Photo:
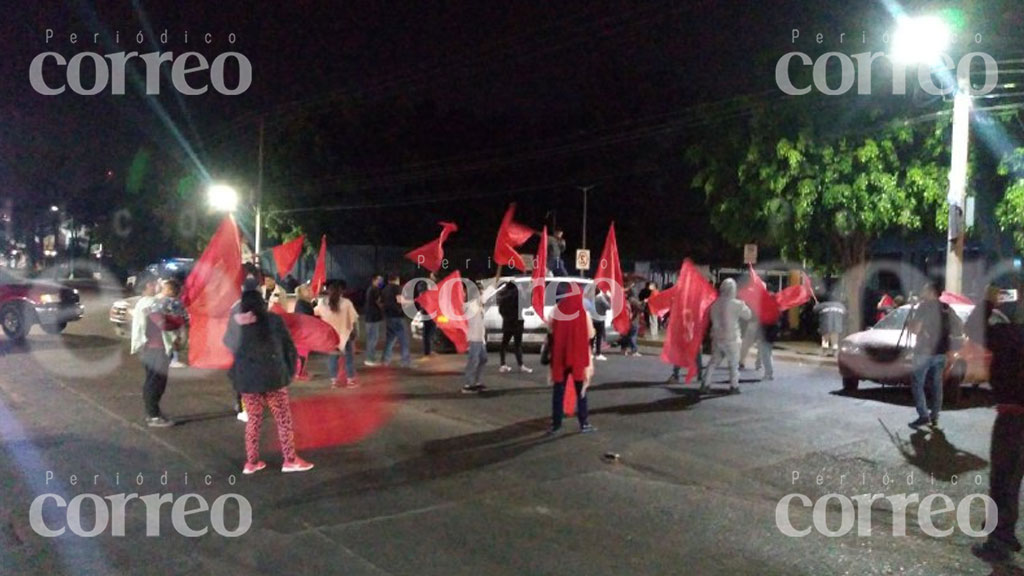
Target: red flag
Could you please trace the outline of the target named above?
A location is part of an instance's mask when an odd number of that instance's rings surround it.
[[[430,271],[436,273],[440,270],[444,257],[443,244],[451,233],[458,231],[458,227],[455,223],[447,222],[439,222],[438,224],[443,227],[439,238],[409,252],[404,257]]]
[[[690,383],[697,373],[696,357],[709,324],[709,310],[717,295],[716,291],[707,281],[692,262],[688,258],[682,265],[677,283],[672,290],[675,296],[672,301],[671,313],[662,353],[662,360],[676,366],[684,367],[687,371],[686,382]]]
[[[974,305],[973,301],[966,297],[960,294],[947,291],[943,291],[939,297],[939,301],[948,304],[963,304]]]
[[[774,296],[781,312],[803,305],[814,298],[813,287],[809,278],[806,274],[801,273],[802,281],[799,285],[787,287]]]
[[[547,270],[546,262],[547,258],[547,227],[544,226],[541,236],[534,269],[532,275],[531,301],[534,309],[540,318],[544,318],[544,306]]]
[[[506,211],[497,235],[493,257],[497,266],[506,266],[517,268],[523,271],[527,270],[521,255],[514,249],[527,241],[535,232],[528,227],[518,223],[513,220],[516,204],[512,203]]]
[[[415,300],[435,322],[438,327],[452,342],[459,353],[464,353],[468,348],[468,328],[465,316],[465,292],[459,271],[455,271],[439,283],[436,289],[425,291]]]
[[[746,303],[762,324],[773,324],[778,321],[780,314],[780,308],[774,296],[769,292],[765,283],[759,276],[752,265],[748,265],[750,278],[748,282],[739,292],[738,297]]]
[[[241,246],[237,225],[231,217],[225,217],[186,280],[182,295],[182,299],[191,317],[189,356],[189,364],[195,367],[222,369],[230,368],[234,357],[223,343],[231,308],[240,297],[244,275],[241,258]]]
[[[326,235],[322,235],[320,250],[317,258],[313,276],[311,282],[311,290],[314,295],[318,295],[326,282],[326,252],[327,248],[326,239]]]
[[[650,297],[647,302],[648,306],[652,313],[659,317],[664,317],[671,309],[672,303],[679,288],[679,284],[674,284],[670,289],[660,291],[655,295]]]
[[[278,277],[284,278],[291,273],[301,253],[305,237],[304,235],[278,246],[272,248],[272,254],[277,270]]]
[[[319,318],[303,314],[287,313],[282,310],[279,314],[283,320],[297,348],[315,352],[326,353],[337,352],[339,344],[339,337],[336,331],[328,324]]]
[[[627,335],[630,331],[631,327],[628,304],[624,301],[623,275],[621,269],[614,226],[614,221],[610,226],[606,239],[601,258],[594,280],[596,287],[603,285],[610,291],[611,295],[612,310],[618,310],[617,314],[613,319],[612,325],[620,335]]]

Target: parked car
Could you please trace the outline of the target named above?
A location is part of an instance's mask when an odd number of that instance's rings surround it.
[[[149,265],[139,274],[128,276],[126,286],[130,292],[137,293],[139,287],[135,285],[139,275],[143,273],[163,278],[174,278],[183,284],[195,263],[193,259],[187,258],[168,258]],[[127,339],[130,335],[132,316],[132,312],[139,298],[138,294],[117,300],[112,305],[109,312],[109,319],[113,326],[115,334],[119,337]]]
[[[58,334],[63,331],[69,322],[80,320],[84,314],[84,308],[80,301],[78,291],[50,281],[27,280],[0,269],[0,324],[7,337],[19,342],[26,338],[32,326],[38,324],[47,334]]]
[[[547,329],[544,320],[555,306],[555,290],[548,288],[553,284],[571,283],[578,285],[587,297],[592,296],[591,291],[592,279],[577,277],[548,277],[546,281],[544,311],[544,317],[538,317],[529,300],[520,303],[523,307],[522,315],[524,322],[523,344],[538,348],[545,342]],[[502,336],[502,320],[497,304],[497,298],[492,298],[485,303],[484,316],[487,344],[500,344]],[[515,276],[496,279],[499,285],[514,280],[521,295],[528,299],[533,279],[529,276]],[[455,348],[439,329],[435,334],[437,349],[443,351],[451,351]],[[412,322],[412,333],[414,338],[422,338],[423,313],[417,313]],[[609,341],[617,338],[618,334],[612,325],[611,315],[609,313],[605,319],[606,329],[606,337]],[[494,279],[483,282],[485,287],[494,285]]]
[[[892,311],[870,329],[849,335],[841,341],[838,357],[838,364],[844,391],[857,391],[861,380],[868,380],[887,385],[910,385],[912,378],[913,352],[916,340],[906,327],[913,306],[905,305]],[[943,400],[953,405],[960,400],[962,383],[980,385],[988,381],[991,353],[980,344],[972,341],[965,336],[963,327],[974,306],[966,304],[950,304],[956,319],[950,328],[952,341],[943,375]],[[1001,311],[994,310],[990,323],[1005,323],[1009,321]]]

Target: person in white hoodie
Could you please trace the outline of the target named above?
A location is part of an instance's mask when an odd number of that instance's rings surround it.
[[[701,390],[706,391],[709,387],[711,375],[724,359],[728,362],[730,381],[730,393],[738,393],[740,351],[742,343],[741,321],[749,321],[752,317],[752,312],[746,304],[737,298],[737,285],[733,279],[726,279],[721,284],[718,297],[713,304],[710,311],[712,327],[712,358],[702,380]]]
[[[143,291],[133,311],[131,353],[140,357],[145,369],[145,378],[143,386],[143,395],[147,426],[160,428],[173,426],[174,422],[164,417],[160,409],[160,401],[166,389],[170,362],[170,348],[165,341],[164,333],[181,328],[184,324],[184,318],[176,314],[169,314],[161,308],[161,300],[156,297],[156,292],[159,281],[156,277],[149,277],[142,281]]]
[[[497,288],[493,285],[484,291],[478,283],[478,296],[474,299],[471,294],[467,294],[467,300],[464,311],[467,323],[468,356],[465,371],[465,384],[462,388],[463,393],[477,393],[485,391],[486,387],[481,381],[483,370],[488,361],[486,345],[486,331],[484,321],[484,303],[495,295]]]

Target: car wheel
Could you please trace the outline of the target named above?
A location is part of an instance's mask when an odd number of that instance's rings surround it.
[[[53,335],[60,334],[67,326],[67,322],[62,322],[55,324],[45,324],[41,325],[41,326],[45,333]]]
[[[13,340],[18,341],[24,340],[27,335],[29,327],[26,321],[26,316],[20,304],[9,304],[0,309],[0,324],[7,337]]]
[[[857,390],[859,386],[859,379],[855,377],[842,377],[842,387],[845,392],[853,392]]]

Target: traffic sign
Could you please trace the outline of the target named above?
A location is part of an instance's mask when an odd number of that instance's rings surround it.
[[[758,252],[758,248],[757,244],[746,244],[744,247],[744,264],[756,264],[757,260]]]
[[[591,259],[590,250],[582,249],[578,249],[576,252],[576,269],[582,271],[590,269]]]

